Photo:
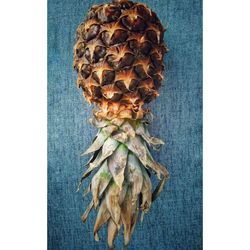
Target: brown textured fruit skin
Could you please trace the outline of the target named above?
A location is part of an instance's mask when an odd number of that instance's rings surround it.
[[[155,13],[142,3],[134,3],[130,1],[120,0],[108,4],[94,5],[90,10],[85,21],[78,26],[76,42],[74,49],[74,67],[78,74],[77,85],[82,88],[85,97],[89,103],[95,103],[98,108],[94,111],[95,117],[109,119],[118,118],[141,119],[144,115],[143,105],[150,102],[159,95],[158,90],[161,85],[162,77],[162,73],[164,69],[163,62],[163,57],[167,50],[163,42],[164,29]]]

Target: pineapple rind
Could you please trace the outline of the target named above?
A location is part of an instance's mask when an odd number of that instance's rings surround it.
[[[78,26],[74,50],[74,69],[78,72],[77,86],[82,89],[87,102],[95,104],[94,114],[100,118],[109,120],[116,118],[142,119],[147,111],[143,106],[159,96],[159,90],[163,77],[163,73],[164,67],[163,62],[164,54],[168,51],[164,43],[163,37],[165,30],[156,14],[145,4],[137,3],[127,0],[115,0],[110,3],[97,5],[93,6],[90,10],[85,21]]]

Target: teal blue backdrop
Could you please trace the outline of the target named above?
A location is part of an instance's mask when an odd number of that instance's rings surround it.
[[[170,50],[165,59],[166,66],[165,79],[158,99],[152,103],[151,108],[156,118],[150,128],[151,134],[163,138],[167,144],[158,152],[153,152],[155,158],[167,166],[170,173],[170,179],[161,195],[151,208],[150,212],[145,217],[143,223],[138,223],[128,250],[194,250],[202,249],[202,0],[144,0],[158,15],[167,30],[165,37]],[[48,250],[59,250],[107,249],[106,242],[106,228],[101,230],[102,241],[95,243],[92,233],[92,229],[96,212],[92,212],[86,224],[82,224],[80,216],[89,202],[91,197],[83,199],[81,193],[76,193],[76,186],[83,169],[86,158],[80,158],[80,154],[87,148],[97,131],[87,122],[91,115],[91,107],[84,101],[80,90],[76,89],[76,75],[72,68],[72,50],[74,42],[76,28],[91,5],[103,2],[99,0],[48,0],[48,7]],[[117,249],[122,249],[122,239],[121,234],[115,242]]]

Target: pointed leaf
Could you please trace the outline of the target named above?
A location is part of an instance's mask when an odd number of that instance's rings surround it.
[[[117,130],[117,126],[111,125],[110,126],[104,127],[97,136],[97,137],[93,143],[82,155],[85,155],[93,152],[101,148],[106,140],[111,134],[113,132],[116,130]]]
[[[99,241],[98,231],[100,230],[101,226],[107,222],[110,217],[110,213],[108,212],[106,203],[105,199],[103,199],[98,212],[96,220],[94,227],[94,236],[96,241]]]
[[[143,184],[141,193],[142,195],[142,201],[141,206],[140,204],[142,210],[146,212],[148,211],[151,205],[152,201],[152,195],[151,190],[152,192],[152,186],[151,181],[144,167],[142,165],[141,168],[143,175]]]
[[[121,210],[119,203],[120,189],[115,183],[112,183],[109,187],[105,196],[107,207],[107,208],[110,213],[111,217],[117,226],[119,225],[120,216]]]
[[[122,187],[122,189],[120,193],[119,200],[119,204],[120,206],[123,202],[125,198],[127,191],[128,187],[128,183],[125,182]]]
[[[90,158],[86,164],[84,164],[85,168],[87,166],[95,160],[99,153],[101,149],[100,147],[100,149],[94,152],[94,153]]]
[[[128,149],[125,145],[121,144],[120,145],[111,156],[108,160],[108,167],[112,175],[115,182],[121,190],[124,179],[124,172],[126,165],[127,161]]]
[[[168,177],[164,177],[159,183],[155,189],[152,195],[152,202],[156,200],[156,199],[162,191],[166,182],[167,181]]]
[[[121,205],[121,217],[124,227],[124,246],[126,247],[128,244],[130,240],[132,232],[132,228],[133,228],[136,222],[137,212],[137,203],[133,203],[132,200],[132,191],[130,187],[128,187],[127,192],[127,193],[123,202]]]
[[[98,206],[100,194],[100,191],[107,187],[112,177],[110,173],[107,165],[107,161],[105,161],[97,172],[92,179],[91,184],[91,188],[94,204],[95,208]]]
[[[139,136],[134,136],[136,137],[130,137],[128,141],[124,144],[127,146],[129,150],[133,152],[142,163],[145,167],[147,163],[147,153],[145,145],[142,142]]]
[[[90,183],[85,191],[84,190],[83,196],[85,197],[91,190],[91,183]]]
[[[91,201],[84,213],[81,218],[84,224],[84,222],[86,222],[88,216],[93,207],[94,204],[92,199]]]
[[[90,165],[86,172],[85,172],[81,178],[80,182],[78,186],[79,189],[83,181],[86,177],[90,175],[90,173],[102,163],[107,157],[111,155],[118,146],[119,144],[117,141],[111,138],[108,138],[105,142],[101,150],[96,158]]]
[[[108,246],[110,250],[114,250],[114,241],[118,233],[118,229],[116,224],[115,223],[112,219],[111,217],[108,221],[108,237],[107,242],[108,240]]]
[[[131,186],[132,200],[133,204],[138,199],[138,195],[140,194],[143,184],[143,175],[141,169],[139,160],[136,158],[134,154],[130,153],[128,157],[127,169],[126,169],[128,172],[128,182],[129,182]]]

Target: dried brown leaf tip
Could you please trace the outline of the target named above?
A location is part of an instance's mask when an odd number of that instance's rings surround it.
[[[89,214],[94,208],[98,210],[93,232],[95,240],[100,241],[98,233],[103,225],[107,223],[107,242],[109,249],[115,249],[114,241],[120,231],[123,231],[124,249],[127,247],[134,231],[139,214],[143,215],[149,211],[153,203],[162,191],[169,175],[166,168],[154,160],[148,147],[158,150],[164,143],[162,140],[151,136],[147,129],[149,111],[143,108],[144,104],[150,102],[158,96],[163,76],[164,65],[162,61],[167,50],[163,41],[164,29],[156,14],[144,4],[125,0],[117,0],[110,3],[95,5],[91,8],[85,21],[78,26],[74,50],[74,68],[78,73],[77,86],[83,90],[83,94],[88,102],[95,105],[94,116],[89,122],[99,130],[92,144],[82,155],[93,154],[85,165],[87,169],[82,176],[78,187],[78,191],[89,176],[93,175],[83,195],[92,194],[92,199],[82,217],[82,222],[86,221]],[[160,181],[153,188],[150,177],[154,173]]]

